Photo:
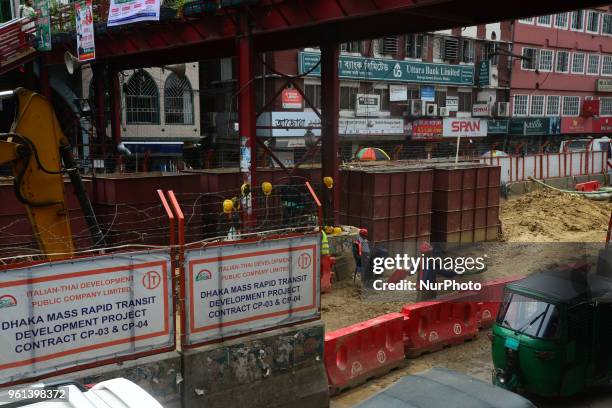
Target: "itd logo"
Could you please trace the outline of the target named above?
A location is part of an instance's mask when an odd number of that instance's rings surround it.
[[[6,295],[0,296],[0,309],[17,306],[17,302],[16,298],[11,295]]]
[[[204,269],[199,272],[198,273],[195,278],[195,281],[203,281],[208,280],[212,278],[212,272],[206,269]]]

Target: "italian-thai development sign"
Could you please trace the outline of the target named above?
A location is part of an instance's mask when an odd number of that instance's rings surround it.
[[[432,83],[470,86],[474,84],[474,66],[468,65],[439,64],[410,61],[344,56],[340,55],[339,60],[339,77],[343,78],[382,81],[420,83]],[[300,75],[312,70],[309,75],[317,76],[321,75],[320,65],[314,68],[319,61],[320,53],[300,52],[299,57],[299,65]]]
[[[160,17],[160,0],[111,0],[108,17],[107,26],[115,26],[138,22],[139,21],[159,21]]]
[[[319,289],[319,252],[320,238],[318,234],[251,243],[237,243],[186,252],[187,344],[201,343],[319,317],[320,300]]]
[[[169,347],[174,344],[174,329],[172,316],[170,259],[168,254],[141,252],[46,264],[0,273],[0,384],[104,360],[117,358]]]

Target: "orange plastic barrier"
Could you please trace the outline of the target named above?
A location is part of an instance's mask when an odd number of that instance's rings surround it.
[[[590,181],[588,182],[578,183],[574,186],[576,191],[589,192],[599,190],[600,186],[600,185],[599,181]]]
[[[400,313],[392,313],[325,334],[325,345],[324,358],[331,395],[343,390],[361,384],[370,378],[382,375],[402,364],[405,357],[404,350],[403,331],[404,315]]]
[[[475,338],[478,334],[477,315],[477,302],[431,301],[405,305],[402,310],[404,317],[404,343],[406,357],[413,358],[427,352],[437,351],[447,346],[461,343]]]

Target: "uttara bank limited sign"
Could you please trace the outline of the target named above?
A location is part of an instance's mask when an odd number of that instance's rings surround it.
[[[340,56],[339,58],[339,77],[351,79],[419,83],[432,83],[456,85],[474,85],[474,65],[439,64],[387,59],[369,58],[354,56]],[[316,66],[320,59],[320,53],[299,52],[299,74],[309,73],[309,75],[321,76],[320,66]]]

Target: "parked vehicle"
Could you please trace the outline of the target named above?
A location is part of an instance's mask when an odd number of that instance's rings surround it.
[[[155,399],[138,385],[124,378],[114,378],[97,384],[90,388],[85,387],[79,383],[72,381],[65,381],[33,384],[23,388],[25,394],[16,394],[20,397],[15,397],[14,391],[20,387],[12,388],[13,393],[11,395],[8,390],[0,391],[0,408],[9,408],[23,407],[32,408],[164,408]],[[67,398],[62,400],[58,399],[53,401],[34,396],[33,390],[44,390],[48,391],[59,390],[64,390]]]
[[[559,152],[570,152],[590,150],[591,151],[606,151],[610,152],[610,148],[612,140],[606,137],[594,139],[590,138],[572,139],[561,141],[560,146]]]
[[[590,273],[584,267],[539,273],[507,285],[504,300],[492,330],[492,351],[494,366],[493,383],[509,390],[524,390],[542,396],[568,396],[582,391],[590,386],[608,383],[612,378],[612,279],[608,276]]]
[[[438,408],[465,408],[470,407],[493,408],[536,408],[533,404],[523,397],[462,373],[442,368],[434,368],[414,375],[405,376],[388,388],[356,406],[356,408],[415,408],[419,407]]]

